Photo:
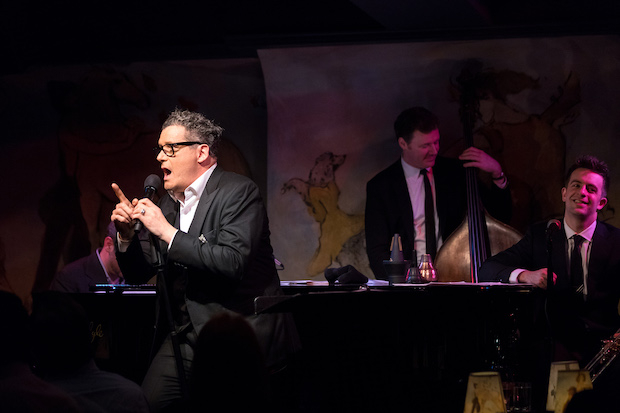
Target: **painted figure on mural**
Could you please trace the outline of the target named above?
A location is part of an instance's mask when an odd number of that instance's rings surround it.
[[[318,246],[312,258],[307,267],[307,272],[311,277],[321,273],[337,261],[339,265],[349,264],[360,267],[359,262],[338,262],[338,257],[343,253],[347,253],[352,249],[346,249],[345,245],[354,243],[356,238],[362,233],[364,226],[364,216],[360,214],[349,214],[342,210],[338,204],[340,191],[335,179],[335,172],[345,161],[347,155],[335,155],[330,152],[326,152],[315,159],[315,164],[310,171],[308,180],[293,178],[284,183],[281,190],[282,195],[291,190],[298,192],[307,208],[308,213],[319,225]]]

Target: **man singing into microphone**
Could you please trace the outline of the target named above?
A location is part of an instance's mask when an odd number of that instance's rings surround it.
[[[129,201],[117,185],[111,184],[119,200],[111,216],[119,235],[118,261],[128,283],[144,283],[155,273],[149,251],[143,251],[134,226],[137,219],[159,241],[164,263],[168,295],[186,372],[190,370],[194,344],[201,329],[212,316],[221,312],[241,313],[255,330],[269,367],[281,366],[289,353],[295,352],[299,344],[291,319],[281,314],[254,314],[254,297],[282,294],[274,263],[267,216],[258,188],[250,179],[221,169],[217,164],[218,145],[223,129],[199,113],[175,110],[164,123],[156,150],[163,174],[164,189],[169,193],[163,195],[157,205],[147,198]],[[160,411],[181,398],[173,348],[168,337],[154,358],[142,385],[153,411]]]
[[[578,360],[583,367],[596,353],[601,346],[600,340],[609,338],[620,326],[618,307],[620,296],[620,230],[607,223],[597,220],[597,214],[607,203],[607,192],[609,188],[609,172],[606,164],[592,156],[582,156],[568,170],[561,194],[565,207],[563,220],[558,230],[548,234],[554,223],[549,227],[545,221],[532,226],[521,241],[512,247],[488,259],[479,270],[480,281],[496,281],[531,284],[542,289],[547,289],[548,242],[547,237],[551,236],[552,250],[551,264],[554,274],[553,294],[549,297],[546,310],[554,341],[553,356],[555,360]]]

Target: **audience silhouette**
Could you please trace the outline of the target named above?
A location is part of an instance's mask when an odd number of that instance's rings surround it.
[[[207,322],[199,334],[196,345],[190,381],[190,411],[227,411],[231,412],[250,411],[273,411],[268,374],[263,355],[254,331],[247,321],[242,317],[229,312],[222,312]]]
[[[85,411],[103,411],[117,413],[128,412],[148,412],[148,405],[140,386],[134,382],[118,374],[101,370],[95,363],[92,353],[89,323],[85,310],[66,293],[54,291],[39,292],[33,296],[33,310],[30,318],[34,338],[35,372],[43,379],[61,388],[78,400]]]
[[[37,413],[57,412],[70,413],[83,411],[69,394],[58,387],[44,381],[35,375],[30,368],[31,356],[30,345],[32,341],[32,335],[28,325],[28,314],[19,297],[12,293],[5,291],[0,291],[0,331],[2,331],[2,338],[0,342],[0,410],[8,412]]]

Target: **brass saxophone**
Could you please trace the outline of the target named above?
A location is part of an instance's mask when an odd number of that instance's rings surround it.
[[[612,337],[611,339],[603,341],[603,345],[601,349],[593,359],[584,368],[590,372],[592,382],[594,383],[597,377],[613,362],[620,352],[620,328]]]

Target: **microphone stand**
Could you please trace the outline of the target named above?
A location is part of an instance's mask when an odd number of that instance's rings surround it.
[[[554,272],[553,265],[553,247],[552,236],[553,236],[555,227],[548,226],[546,231],[547,243],[547,286],[545,298],[545,303],[544,307],[547,325],[548,337],[547,343],[548,347],[549,361],[553,361],[555,352],[554,337],[551,319],[549,315],[549,310],[553,311],[552,305],[553,295],[555,289],[553,277]],[[549,378],[549,371],[545,370],[547,374],[545,377]]]
[[[547,232],[547,295],[550,296],[554,289],[553,274],[553,262],[552,258],[553,244],[552,239],[553,231],[548,229]]]
[[[149,233],[151,248],[151,252],[153,263],[157,270],[157,283],[160,294],[162,297],[162,304],[168,324],[176,365],[183,402],[189,401],[189,392],[179,341],[173,318],[172,311],[165,275],[165,268],[163,262],[160,245],[160,241],[151,233]]]

